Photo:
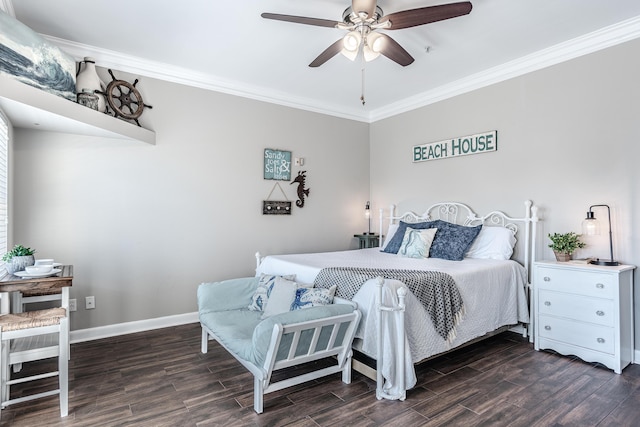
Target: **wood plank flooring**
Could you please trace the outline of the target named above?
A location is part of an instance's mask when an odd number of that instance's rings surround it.
[[[640,426],[640,365],[630,365],[620,376],[603,367],[547,352],[536,352],[522,337],[509,332],[422,364],[417,371],[418,385],[408,393],[407,401],[378,401],[375,397],[375,383],[354,372],[352,385],[342,384],[339,374],[267,395],[265,399],[265,412],[258,416],[252,409],[252,376],[215,342],[210,342],[208,354],[200,354],[200,327],[192,324],[71,345],[70,369],[70,404],[68,417],[60,419],[57,396],[12,406],[2,411],[0,426],[291,426],[299,427],[340,426]],[[56,363],[52,360],[26,364],[22,372],[34,372],[45,364]],[[14,385],[12,395],[19,395],[26,390]]]

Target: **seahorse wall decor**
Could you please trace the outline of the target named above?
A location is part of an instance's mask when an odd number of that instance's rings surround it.
[[[290,184],[298,183],[297,191],[298,199],[300,200],[296,200],[296,206],[300,208],[304,207],[304,198],[309,196],[310,189],[308,188],[305,189],[306,171],[299,171],[297,176]]]

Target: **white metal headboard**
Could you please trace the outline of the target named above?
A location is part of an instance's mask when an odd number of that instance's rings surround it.
[[[395,213],[396,205],[390,205],[390,214],[385,217],[384,210],[380,208],[379,225],[379,232],[382,237],[385,230],[383,225],[386,219],[391,225],[401,221],[408,223],[415,223],[425,221],[442,220],[464,226],[476,226],[482,224],[486,226],[496,226],[508,228],[520,239],[524,234],[524,254],[521,262],[527,271],[528,278],[530,278],[532,264],[535,259],[535,251],[536,225],[539,220],[537,214],[538,208],[528,199],[525,203],[525,215],[521,218],[510,217],[501,211],[493,211],[483,216],[479,216],[468,206],[462,203],[454,202],[444,202],[433,204],[423,214],[417,214],[409,211],[399,215]]]

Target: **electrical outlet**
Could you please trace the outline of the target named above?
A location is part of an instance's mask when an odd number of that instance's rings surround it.
[[[85,309],[95,309],[95,297],[93,296],[89,296],[85,297]]]
[[[69,310],[70,312],[74,312],[77,311],[77,301],[75,298],[69,300]]]

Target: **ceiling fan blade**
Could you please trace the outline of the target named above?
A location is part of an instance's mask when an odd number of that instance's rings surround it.
[[[322,65],[327,61],[339,53],[340,53],[343,47],[343,39],[341,38],[331,45],[309,64],[309,67],[318,67]]]
[[[276,14],[272,13],[262,13],[261,16],[266,19],[269,19],[283,21],[302,24],[325,27],[329,27],[334,28],[339,22],[328,20],[315,18],[295,16],[291,15]]]
[[[377,0],[352,0],[352,11],[357,13],[362,12],[366,13],[368,18],[372,18],[374,14],[376,7]]]
[[[413,9],[389,14],[381,18],[379,22],[391,21],[391,26],[387,29],[391,30],[402,29],[427,24],[460,16],[468,14],[472,11],[472,2],[460,2],[454,3]]]
[[[393,39],[385,34],[379,33],[383,37],[384,41],[380,50],[380,53],[390,59],[402,66],[407,66],[414,62],[414,58],[401,46]]]

